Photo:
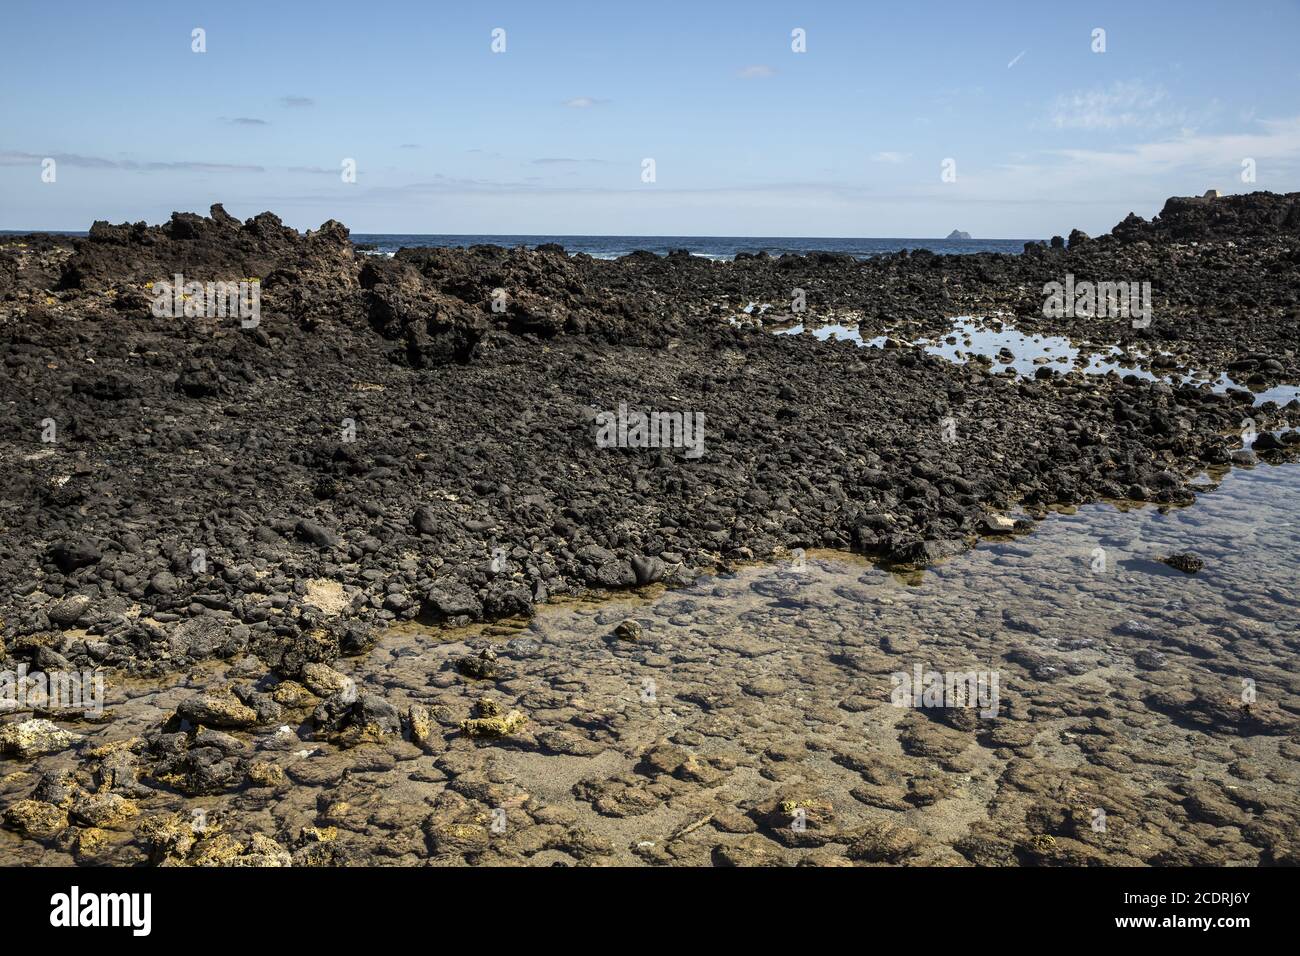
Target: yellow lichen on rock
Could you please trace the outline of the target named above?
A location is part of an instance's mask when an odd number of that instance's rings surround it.
[[[490,698],[481,698],[474,707],[474,716],[460,722],[460,728],[462,732],[471,737],[499,738],[513,734],[523,727],[527,719],[521,711],[515,710],[503,714],[500,705]]]
[[[279,786],[285,782],[286,776],[283,768],[276,764],[267,762],[253,762],[248,769],[248,778],[253,785],[266,787]]]
[[[5,809],[4,816],[6,823],[19,833],[34,838],[50,838],[68,826],[67,812],[53,805],[39,800],[20,800]]]

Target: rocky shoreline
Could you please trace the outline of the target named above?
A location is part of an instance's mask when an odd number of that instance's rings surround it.
[[[268,212],[241,224],[215,205],[209,218],[178,213],[164,226],[94,224],[88,238],[7,237],[0,252],[0,329],[6,343],[0,442],[8,479],[0,508],[0,617],[4,667],[156,677],[219,664],[237,673],[233,693],[188,700],[165,725],[95,758],[79,796],[42,777],[29,801],[47,806],[134,799],[137,770],[114,792],[112,754],[183,794],[238,790],[276,772],[241,754],[230,732],[270,732],[291,714],[300,725],[283,744],[297,749],[301,735],[350,744],[513,733],[509,708],[432,720],[340,680],[337,663],[370,650],[391,625],[453,625],[525,617],[550,599],[661,585],[684,588],[700,574],[812,548],[852,550],[899,567],[927,567],[964,551],[983,535],[1028,532],[1049,506],[1120,498],[1169,505],[1191,502],[1206,467],[1296,457],[1300,402],[1256,404],[1250,391],[1115,375],[1056,374],[1045,364],[1031,379],[999,372],[995,362],[953,363],[902,342],[947,334],[952,316],[999,314],[1020,329],[1143,352],[1159,370],[1224,369],[1253,388],[1300,383],[1300,193],[1171,200],[1152,223],[1132,216],[1096,240],[1078,233],[1018,256],[901,254],[860,262],[841,256],[739,256],[731,263],[637,253],[609,263],[550,247],[404,250],[391,260],[358,255],[339,222],[301,236]],[[1081,281],[1151,283],[1154,317],[1139,329],[1126,317],[1044,316],[1042,288],[1069,276]],[[154,286],[178,274],[199,282],[258,281],[261,317],[246,327],[235,317],[156,315]],[[668,447],[600,447],[598,421],[619,408],[702,415],[704,454]],[[850,321],[900,347],[871,348],[770,333],[772,324]],[[12,731],[11,756],[30,757],[58,734],[54,724]],[[1245,419],[1261,436],[1248,451],[1241,440]],[[43,840],[63,829],[22,824]]]

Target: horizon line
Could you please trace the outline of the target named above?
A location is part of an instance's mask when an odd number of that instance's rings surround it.
[[[555,233],[429,233],[353,231],[349,228],[349,237],[404,236],[416,238],[477,238],[602,239],[737,239],[756,240],[765,239],[788,240],[891,240],[910,241],[933,240],[958,242],[963,241],[1040,242],[1051,237],[1028,237],[973,236],[968,239],[950,239],[938,236],[804,235],[789,235],[657,234]],[[0,235],[48,235],[84,237],[89,235],[89,230],[47,229],[16,229],[0,228]],[[158,223],[155,228],[166,224]]]

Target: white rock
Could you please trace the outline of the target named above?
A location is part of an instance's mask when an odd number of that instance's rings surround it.
[[[985,515],[983,522],[983,527],[988,533],[997,534],[1004,534],[1009,533],[1015,528],[1015,521],[1007,516],[995,514]]]

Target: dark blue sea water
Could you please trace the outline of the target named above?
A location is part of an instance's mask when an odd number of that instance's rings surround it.
[[[585,253],[597,258],[612,259],[640,250],[662,255],[681,249],[705,258],[724,260],[733,258],[737,252],[766,252],[776,257],[784,253],[834,252],[863,258],[910,249],[925,249],[942,254],[966,254],[984,252],[1021,253],[1027,240],[993,239],[950,240],[946,239],[769,237],[622,236],[395,234],[352,233],[353,242],[375,253],[390,255],[402,247],[466,247],[479,244],[491,244],[509,248],[520,246],[530,248],[549,243],[560,244],[569,253]],[[15,230],[0,230],[0,236],[23,234]],[[61,235],[86,236],[86,232],[57,232]]]
[[[613,259],[640,249],[664,256],[672,250],[684,249],[695,255],[713,259],[732,259],[737,252],[766,252],[775,256],[785,253],[803,254],[816,251],[840,253],[863,258],[910,249],[925,249],[944,254],[965,254],[983,252],[1021,253],[1026,240],[968,240],[877,238],[827,238],[638,236],[485,235],[354,234],[351,239],[359,245],[373,245],[376,253],[390,254],[402,247],[466,247],[477,244],[493,244],[507,247],[524,246],[530,248],[547,243],[557,243],[570,253],[586,253],[598,258]]]

